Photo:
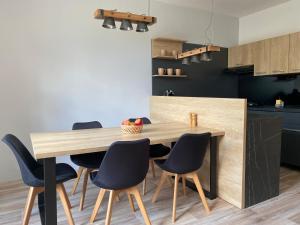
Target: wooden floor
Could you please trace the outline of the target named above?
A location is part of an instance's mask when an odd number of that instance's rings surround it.
[[[241,210],[234,207],[220,199],[208,201],[212,211],[208,216],[204,209],[196,193],[190,190],[187,191],[187,196],[183,196],[181,187],[180,185],[177,206],[177,220],[176,224],[199,224],[206,225],[211,224],[216,225],[221,224],[236,225],[251,225],[255,224],[266,225],[291,225],[300,224],[300,171],[291,170],[286,168],[281,168],[281,184],[280,188],[281,192],[280,196],[247,209]],[[22,215],[28,188],[16,182],[0,186],[0,225],[15,224],[21,224]],[[158,179],[153,180],[149,173],[149,191],[143,198],[146,207],[150,217],[152,224],[164,225],[165,224],[172,224],[171,219],[172,209],[172,191],[167,183],[158,199],[157,203],[152,204],[151,199],[155,186]],[[88,188],[84,210],[80,213],[78,210],[80,195],[78,191],[75,195],[70,197],[73,207],[72,211],[76,225],[89,224],[89,220],[99,189],[95,187],[90,183]],[[130,209],[126,195],[121,195],[121,201],[114,204],[112,218],[112,224],[143,224],[143,220],[139,210],[134,214]],[[103,205],[100,209],[95,224],[104,224],[108,196],[106,196]],[[37,203],[36,203],[32,213],[30,224],[40,225]],[[67,224],[66,218],[60,202],[58,204],[58,224]],[[72,183],[66,183],[67,192],[70,192]]]

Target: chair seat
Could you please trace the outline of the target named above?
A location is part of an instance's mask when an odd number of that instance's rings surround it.
[[[170,148],[162,144],[154,144],[156,145],[151,145],[150,148],[150,153],[149,151],[150,158],[158,158],[163,157],[169,154],[171,150]]]
[[[91,169],[97,169],[99,168],[102,161],[105,155],[105,152],[95,152],[97,153],[92,153],[76,155],[73,155],[70,157],[72,162],[77,165],[83,167]]]
[[[133,177],[126,177],[119,175],[121,176],[117,177],[118,181],[117,185],[114,181],[115,178],[116,180],[116,177],[110,179],[106,179],[107,177],[104,179],[98,179],[100,178],[95,179],[98,172],[100,171],[95,171],[90,173],[90,178],[93,184],[100,188],[101,188],[109,190],[119,190],[126,189],[130,187],[134,186],[132,181]],[[145,179],[143,178],[138,181],[137,180],[135,185],[136,185],[140,183]],[[103,176],[102,178],[104,178]]]
[[[62,183],[69,180],[73,179],[77,177],[77,173],[76,172],[72,167],[67,164],[63,163],[58,163],[60,164],[56,164],[56,182],[57,184]],[[44,187],[44,170],[43,166],[40,167],[33,171],[35,175],[38,179],[36,179],[31,182],[27,185],[34,187]]]
[[[180,174],[184,174],[189,173],[194,171],[182,170],[176,170],[171,167],[165,163],[167,159],[158,159],[160,160],[155,160],[156,165],[163,170],[171,173]]]

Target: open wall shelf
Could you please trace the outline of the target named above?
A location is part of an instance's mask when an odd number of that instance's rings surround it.
[[[153,75],[153,77],[169,78],[187,78],[187,75],[179,75],[181,76],[173,75]]]

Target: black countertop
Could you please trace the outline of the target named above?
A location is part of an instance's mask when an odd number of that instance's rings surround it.
[[[273,106],[248,106],[248,110],[251,111],[257,111],[274,112],[281,112],[296,113],[300,113],[300,106],[287,106],[283,108],[276,108]]]

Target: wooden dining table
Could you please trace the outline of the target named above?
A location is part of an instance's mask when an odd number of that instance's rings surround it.
[[[44,164],[44,180],[45,188],[44,193],[39,194],[39,207],[42,224],[49,225],[57,225],[56,178],[56,173],[55,169],[56,161],[56,157],[96,152],[107,151],[111,144],[117,141],[131,141],[146,138],[150,138],[150,144],[169,143],[176,142],[184,133],[190,133],[199,134],[209,132],[211,133],[210,148],[210,190],[206,192],[208,198],[212,199],[216,198],[217,158],[218,143],[217,138],[225,135],[225,131],[217,130],[212,128],[198,127],[191,128],[189,125],[183,123],[173,122],[167,123],[157,123],[146,125],[144,125],[142,133],[136,134],[123,134],[121,128],[106,128],[78,130],[63,132],[53,132],[33,133],[30,135],[35,158]]]

